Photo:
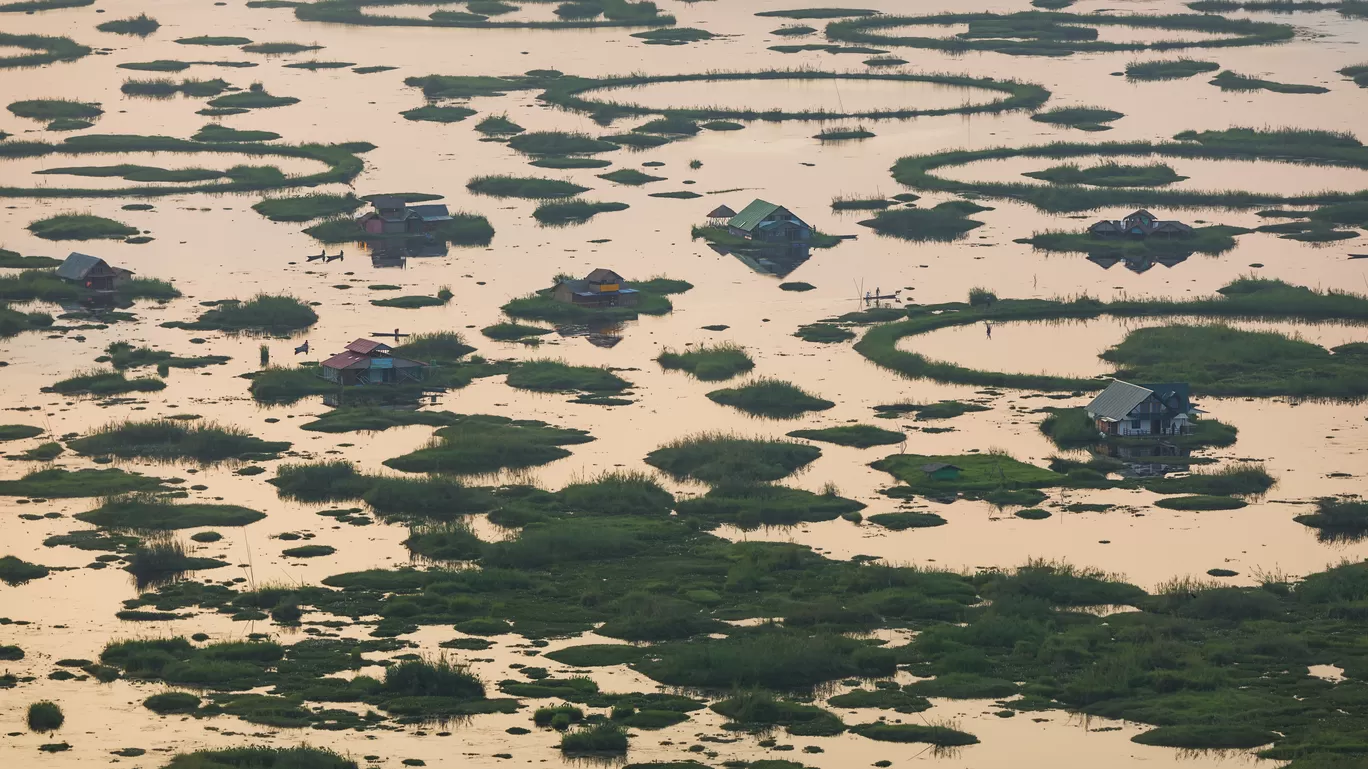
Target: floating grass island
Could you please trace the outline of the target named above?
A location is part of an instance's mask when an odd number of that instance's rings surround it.
[[[144,422],[127,422],[112,424],[67,443],[71,449],[84,455],[150,459],[162,461],[187,460],[210,463],[236,459],[251,460],[270,458],[291,448],[289,442],[265,441],[237,428],[205,423],[186,424],[175,420],[156,420]]]
[[[429,445],[414,452],[385,461],[384,465],[403,472],[475,475],[539,466],[570,455],[570,451],[562,447],[592,441],[593,437],[583,430],[560,428],[535,420],[513,420],[503,417],[484,415],[455,415],[450,424],[438,430]]]
[[[1222,71],[1209,82],[1224,91],[1250,91],[1263,90],[1277,93],[1292,94],[1315,94],[1328,93],[1330,89],[1320,86],[1293,84],[1289,84],[1246,76],[1229,70]]]
[[[1041,185],[1016,182],[963,182],[936,177],[934,170],[977,161],[1020,157],[1062,159],[1097,156],[1108,158],[1171,158],[1265,160],[1309,166],[1324,165],[1368,169],[1368,149],[1353,134],[1318,130],[1233,128],[1215,131],[1187,131],[1177,134],[1171,142],[1058,143],[1016,148],[999,147],[980,150],[959,150],[900,158],[892,168],[895,181],[915,189],[1021,200],[1051,212],[1094,210],[1102,207],[1143,205],[1203,208],[1217,207],[1242,208],[1271,205],[1312,205],[1368,200],[1368,191],[1344,192],[1329,191],[1291,195],[1230,190],[1173,190],[1146,188],[1088,189],[1066,185]]]
[[[1075,164],[1063,164],[1040,171],[1023,173],[1022,175],[1056,184],[1078,184],[1102,187],[1160,187],[1189,179],[1179,174],[1170,166],[1162,163],[1131,165],[1109,162],[1083,168]]]
[[[261,157],[273,156],[316,160],[328,166],[327,170],[299,176],[287,176],[273,167],[239,166],[221,174],[227,181],[179,186],[142,186],[88,189],[51,187],[35,188],[0,186],[0,197],[154,197],[202,192],[231,192],[264,191],[351,181],[364,169],[364,163],[358,155],[375,148],[368,143],[284,145],[267,145],[226,141],[197,141],[158,136],[116,135],[85,135],[71,137],[59,143],[32,141],[0,144],[0,158],[147,152],[238,154]]]
[[[835,403],[813,395],[791,383],[773,379],[761,378],[735,388],[725,388],[707,393],[707,397],[714,402],[734,407],[753,416],[777,419],[795,419],[808,412],[826,410],[834,407]]]
[[[68,213],[57,215],[30,223],[26,228],[36,237],[54,241],[75,240],[79,241],[108,239],[119,240],[138,235],[141,230],[108,218],[87,214]]]
[[[646,281],[626,281],[622,287],[637,290],[639,298],[634,306],[592,307],[557,301],[553,298],[554,286],[511,301],[502,306],[501,310],[511,318],[558,323],[598,323],[617,322],[635,319],[641,315],[663,315],[673,311],[673,304],[667,296],[686,292],[694,287],[690,283],[666,278],[654,278]]]
[[[259,294],[247,300],[224,300],[214,303],[215,307],[202,314],[195,322],[172,321],[163,323],[163,327],[190,330],[214,330],[230,332],[289,333],[307,328],[318,321],[318,314],[307,304],[292,296]]]
[[[77,43],[70,38],[29,34],[0,33],[0,47],[26,49],[33,52],[0,56],[0,69],[39,66],[62,61],[74,61],[92,53],[92,48]]]
[[[898,349],[898,340],[942,328],[986,322],[996,325],[1012,321],[1181,316],[1215,319],[1278,319],[1363,322],[1368,319],[1368,298],[1339,291],[1323,292],[1266,279],[1242,278],[1221,289],[1216,297],[1181,300],[1156,299],[1101,301],[1085,296],[1067,300],[1005,300],[979,305],[956,303],[907,307],[905,319],[871,328],[854,348],[877,364],[908,376],[966,385],[1059,391],[1092,391],[1104,388],[1108,379],[982,371],[927,359],[919,354]],[[1314,344],[1272,333],[1252,332],[1217,325],[1160,327],[1135,330],[1127,340],[1104,355],[1104,359],[1117,363],[1126,377],[1136,376],[1145,381],[1189,381],[1195,392],[1213,395],[1268,397],[1283,395],[1323,398],[1361,398],[1368,394],[1368,364],[1362,356],[1334,354]],[[1270,361],[1262,351],[1266,347],[1294,357]],[[1165,347],[1164,362],[1153,359],[1154,343],[1175,346]],[[1221,355],[1207,345],[1220,342]]]
[[[947,13],[917,16],[880,15],[834,22],[826,28],[827,39],[839,42],[922,48],[951,52],[990,51],[1012,55],[1062,56],[1079,53],[1230,47],[1273,44],[1292,40],[1296,30],[1291,25],[1203,14],[1142,15],[1138,14],[1113,15],[1026,11],[1010,14],[982,13]],[[1110,26],[1225,35],[1197,40],[1176,39],[1147,42],[1114,42],[1099,39],[1099,26]],[[957,25],[968,24],[968,31],[944,38],[900,35],[886,30],[915,25]]]
[[[1085,131],[1094,132],[1110,130],[1111,126],[1105,124],[1121,119],[1125,114],[1116,111],[1098,107],[1060,107],[1032,115],[1032,121],[1065,126]]]
[[[1141,260],[1162,261],[1166,259],[1183,259],[1195,253],[1215,256],[1233,250],[1237,244],[1236,237],[1252,231],[1248,229],[1219,225],[1194,228],[1187,236],[1171,238],[1118,239],[1093,237],[1089,232],[1051,231],[1036,233],[1030,238],[1017,239],[1013,242],[1028,244],[1038,251],[1061,253],[1083,253],[1091,257],[1124,259],[1130,261]]]
[[[1183,58],[1170,60],[1136,61],[1130,62],[1125,69],[1125,78],[1134,81],[1158,81],[1188,78],[1200,74],[1221,70],[1219,63]]]
[[[655,359],[663,368],[669,370],[683,370],[702,381],[722,381],[733,378],[754,368],[754,362],[741,346],[728,343],[713,345],[705,345],[680,352],[667,348]]]
[[[983,225],[981,221],[968,218],[970,214],[991,209],[969,201],[960,200],[941,203],[930,209],[904,208],[882,210],[872,219],[860,221],[859,225],[871,228],[880,235],[915,241],[931,241],[946,242],[961,239],[967,233]]]

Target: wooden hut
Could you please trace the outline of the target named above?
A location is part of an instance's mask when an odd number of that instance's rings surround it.
[[[727,227],[730,234],[751,240],[772,243],[808,242],[811,238],[812,227],[784,207],[757,198],[727,222]]]
[[[112,293],[119,283],[133,275],[132,271],[126,269],[113,267],[100,258],[72,251],[56,270],[56,275],[65,282],[76,284],[96,293]]]
[[[552,298],[560,302],[595,308],[610,307],[632,307],[637,305],[639,298],[639,291],[624,287],[624,279],[614,271],[598,267],[581,280],[561,279],[552,290]]]
[[[707,214],[708,222],[709,226],[720,227],[725,227],[728,220],[736,216],[736,212],[726,205],[721,205],[716,208]]]

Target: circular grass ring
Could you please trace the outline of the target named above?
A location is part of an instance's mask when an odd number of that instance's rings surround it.
[[[12,56],[0,57],[0,68],[12,68],[38,66],[60,61],[73,61],[90,54],[93,49],[77,43],[69,38],[38,35],[25,35],[0,33],[0,47],[14,47],[30,50],[34,52]]]
[[[181,186],[138,186],[103,189],[69,188],[33,188],[0,186],[0,198],[73,198],[148,197],[194,193],[258,192],[350,182],[364,169],[364,161],[356,154],[370,151],[375,146],[364,142],[327,145],[268,145],[257,143],[203,142],[160,136],[114,135],[87,135],[68,138],[62,143],[40,142],[0,142],[0,159],[61,155],[77,156],[95,154],[142,152],[222,153],[261,157],[285,157],[318,160],[329,167],[317,173],[268,181],[255,180],[197,184]]]
[[[1263,160],[1302,165],[1318,165],[1368,169],[1368,149],[1351,135],[1321,131],[1282,130],[1269,132],[1237,128],[1222,131],[1182,132],[1171,142],[1058,143],[1015,148],[998,147],[979,150],[959,150],[900,158],[891,169],[894,180],[910,188],[1018,200],[1052,212],[1084,211],[1113,206],[1139,206],[1248,208],[1272,205],[1313,205],[1368,200],[1368,190],[1289,195],[1235,191],[1169,190],[1150,188],[1107,188],[1015,182],[963,182],[932,175],[933,170],[983,160],[1029,157],[1055,160],[1089,156],[1246,160]]]
[[[1010,80],[979,78],[949,74],[877,73],[847,73],[792,70],[767,70],[754,72],[721,72],[692,74],[598,78],[567,77],[552,82],[539,98],[567,109],[581,112],[620,115],[659,115],[705,120],[816,120],[862,118],[905,118],[957,114],[990,113],[1037,108],[1048,100],[1050,92],[1042,86]],[[707,108],[656,108],[602,101],[582,97],[586,92],[610,88],[671,82],[726,81],[734,80],[871,80],[914,82],[985,89],[1007,94],[1004,98],[983,104],[937,109],[901,109],[858,112],[801,111]]]
[[[1080,52],[1157,51],[1193,48],[1214,48],[1273,44],[1293,39],[1296,28],[1285,24],[1238,19],[1206,14],[1179,14],[1156,16],[1126,15],[1109,16],[1086,14],[1029,11],[1010,14],[982,13],[953,13],[917,16],[878,16],[834,22],[826,27],[826,36],[831,40],[881,46],[915,47],[953,52],[990,51],[1014,55],[1036,55],[1059,56]],[[1122,43],[1097,40],[1096,26],[1103,25],[1187,32],[1229,33],[1235,37],[1196,41],[1168,40],[1147,43]],[[970,24],[969,36],[944,38],[884,35],[873,31],[910,25],[949,25]]]

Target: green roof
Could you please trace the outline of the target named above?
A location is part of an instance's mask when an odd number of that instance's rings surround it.
[[[756,199],[748,205],[728,221],[728,226],[745,231],[749,231],[753,229],[768,216],[778,210],[781,206],[760,199]]]

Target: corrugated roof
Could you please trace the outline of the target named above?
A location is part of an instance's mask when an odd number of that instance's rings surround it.
[[[1153,391],[1145,387],[1114,379],[1109,386],[1086,406],[1086,411],[1093,416],[1114,421],[1125,419],[1133,409],[1151,395]]]
[[[389,345],[373,340],[365,338],[358,338],[344,347],[345,350],[364,355],[368,354],[382,348],[385,352],[390,349]]]
[[[404,208],[406,204],[401,198],[392,196],[379,196],[371,199],[372,204],[376,209],[393,208]]]
[[[728,218],[736,216],[738,214],[729,207],[725,205],[720,205],[706,216],[709,218]]]
[[[745,231],[750,231],[766,217],[778,210],[781,206],[759,199],[755,199],[728,222],[729,226]]]
[[[343,352],[329,358],[321,363],[323,367],[337,370],[355,368],[364,368],[368,367],[370,359],[364,355],[351,352]]]
[[[427,221],[440,220],[449,220],[452,218],[446,204],[425,204],[409,206],[410,211],[417,214]]]
[[[57,269],[56,273],[58,277],[71,280],[83,280],[91,270],[105,261],[96,257],[72,251]]]

